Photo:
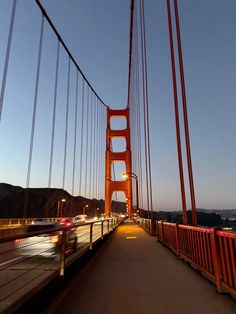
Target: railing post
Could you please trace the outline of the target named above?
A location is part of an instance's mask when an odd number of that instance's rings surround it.
[[[159,229],[158,220],[156,220],[156,231],[157,241],[159,241]]]
[[[107,231],[109,234],[109,222],[110,222],[108,218],[107,223]]]
[[[210,235],[211,237],[212,256],[214,272],[215,276],[216,285],[216,289],[218,293],[222,293],[221,284],[221,272],[219,256],[219,252],[217,240],[216,231],[220,229],[214,228],[212,228],[212,231]]]
[[[61,250],[60,255],[61,253],[60,260],[60,269],[59,274],[60,276],[64,276],[65,264],[65,252],[66,236],[66,230],[63,230],[62,235]]]
[[[179,232],[178,223],[175,223],[175,230],[176,244],[176,254],[179,258]]]
[[[92,250],[93,242],[93,223],[91,223],[90,226],[90,250]]]
[[[103,239],[103,233],[104,225],[104,221],[102,219],[101,226],[101,239]]]
[[[163,242],[163,237],[164,239],[163,234],[163,221],[161,221],[161,235],[160,239],[161,237],[161,242]]]
[[[151,228],[150,233],[152,236],[156,235],[157,231],[156,230],[156,221],[155,220],[151,220],[150,222]]]

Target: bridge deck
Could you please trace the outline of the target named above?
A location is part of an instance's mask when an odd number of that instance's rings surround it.
[[[110,314],[116,314],[120,313],[131,314],[173,313],[174,314],[193,313],[221,314],[236,313],[236,302],[224,295],[218,295],[215,290],[215,286],[182,261],[177,259],[168,249],[156,242],[156,238],[150,236],[138,226],[131,222],[126,222],[117,229],[113,237],[108,240],[76,275],[66,288],[48,307],[45,313],[68,313],[93,314],[97,313]]]

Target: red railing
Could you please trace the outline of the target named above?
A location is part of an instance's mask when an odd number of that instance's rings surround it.
[[[236,233],[226,232],[216,228],[211,228],[195,227],[159,221],[156,221],[156,228],[158,240],[170,248],[178,256],[191,264],[194,268],[198,269],[212,281],[216,284],[217,290],[219,293],[224,292],[228,292],[235,296],[236,296]]]

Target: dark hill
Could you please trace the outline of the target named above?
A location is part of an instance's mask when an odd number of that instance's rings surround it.
[[[91,217],[96,213],[99,217],[104,211],[104,200],[88,199],[80,196],[74,197],[62,189],[46,188],[33,188],[25,189],[20,187],[16,187],[6,184],[0,184],[0,195],[5,196],[0,199],[0,218],[10,218],[33,217],[56,217],[57,215],[59,204],[59,209],[63,216],[71,217],[83,213],[85,205],[89,205],[86,209],[86,214]],[[112,209],[121,212],[125,212],[125,203],[112,201]],[[57,202],[64,198],[67,202]]]
[[[0,183],[0,200],[4,199],[5,197],[10,196],[19,192],[23,190],[23,188],[18,186],[14,186],[6,183]]]

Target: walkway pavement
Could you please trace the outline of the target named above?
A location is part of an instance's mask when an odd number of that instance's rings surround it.
[[[48,306],[45,313],[114,314],[167,314],[193,314],[197,313],[208,314],[236,314],[236,302],[224,295],[218,295],[215,290],[215,286],[185,263],[177,258],[171,251],[156,242],[156,238],[150,236],[137,225],[132,222],[124,222],[113,235],[78,272],[68,285],[66,290],[61,292]]]

